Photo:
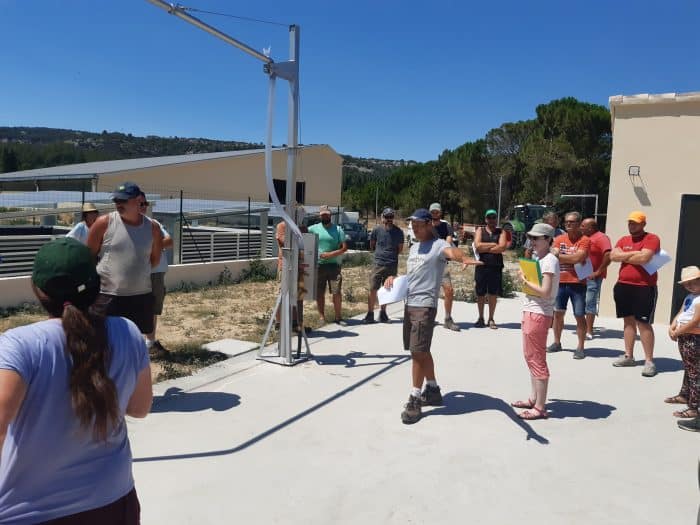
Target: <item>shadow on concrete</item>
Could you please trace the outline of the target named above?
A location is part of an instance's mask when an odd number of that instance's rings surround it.
[[[594,327],[594,339],[624,339],[624,334],[623,330],[613,329],[606,329],[602,331],[596,331]],[[635,339],[639,339],[638,335]]]
[[[549,444],[549,440],[536,432],[526,420],[520,419],[514,409],[507,403],[501,399],[479,393],[454,391],[447,393],[443,396],[443,400],[444,406],[435,408],[429,411],[424,412],[423,417],[453,415],[461,415],[480,411],[491,410],[500,411],[510,419],[526,433],[526,440],[533,439],[541,444]]]
[[[558,399],[550,399],[546,406],[549,412],[549,417],[553,419],[573,418],[578,417],[588,419],[604,419],[610,416],[612,411],[616,410],[616,407],[591,401],[570,400]]]
[[[194,412],[206,410],[225,411],[237,406],[240,404],[240,396],[234,394],[219,392],[187,392],[177,387],[171,387],[161,396],[155,396],[153,402],[151,413],[177,412]]]
[[[498,327],[503,329],[517,329],[517,330],[521,329],[521,323],[519,322],[512,322],[500,323],[496,321]]]
[[[675,372],[684,370],[683,364],[680,359],[676,359],[664,357],[655,357],[654,360],[655,366],[656,364],[657,373]]]
[[[368,354],[361,352],[351,352],[345,355],[336,354],[326,355],[314,355],[313,360],[319,365],[325,366],[330,365],[341,365],[348,368],[352,367],[373,366],[385,364],[387,359],[393,359],[410,357],[410,354],[389,355],[385,354]],[[358,363],[357,359],[370,359],[379,361],[367,362],[362,362]]]
[[[360,334],[346,330],[341,329],[343,328],[338,328],[337,330],[329,331],[321,331],[317,330],[313,332],[309,335],[315,338],[320,338],[333,339],[349,337],[356,337]]]
[[[308,408],[272,427],[256,435],[242,443],[231,448],[219,450],[157,456],[134,458],[132,462],[147,462],[214,457],[234,454],[240,452],[280,431],[305,417],[326,406],[379,376],[389,371],[398,366],[410,361],[409,355],[393,359],[382,368],[331,396]]]
[[[585,347],[584,349],[586,357],[601,358],[617,358],[624,353],[618,350],[614,350],[606,348],[594,347],[593,348]]]

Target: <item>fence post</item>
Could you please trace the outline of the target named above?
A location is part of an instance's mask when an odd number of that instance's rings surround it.
[[[247,257],[251,259],[250,248],[250,239],[251,217],[251,199],[249,195],[248,199],[248,203],[247,224]]]

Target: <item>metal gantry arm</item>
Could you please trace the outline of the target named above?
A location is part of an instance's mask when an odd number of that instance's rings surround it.
[[[187,13],[183,7],[160,0],[146,0],[150,3],[216,37],[263,62],[263,73],[289,81],[289,101],[287,153],[287,176],[285,208],[288,216],[294,216],[293,210],[296,194],[296,159],[298,147],[299,69],[299,46],[300,28],[296,25],[289,25],[290,39],[290,60],[277,63],[267,55],[224,33]],[[291,308],[297,304],[297,286],[299,247],[299,241],[292,235],[291,228],[287,226],[283,254],[283,270],[280,297],[277,299],[280,310],[280,327],[277,362],[281,364],[291,365],[298,361],[292,355],[292,337]],[[273,311],[270,326],[274,320],[275,311]],[[304,327],[300,327],[302,334]],[[307,355],[309,354],[307,341]]]

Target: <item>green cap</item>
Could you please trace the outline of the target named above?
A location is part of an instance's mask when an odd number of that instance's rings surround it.
[[[82,299],[95,294],[99,288],[100,280],[96,270],[95,260],[87,247],[75,239],[68,237],[62,237],[45,244],[40,249],[35,257],[32,278],[34,284],[52,299],[76,301],[82,303]]]
[[[496,210],[492,209],[487,209],[484,215],[484,217],[485,217],[489,215],[494,215],[498,216],[498,212]]]

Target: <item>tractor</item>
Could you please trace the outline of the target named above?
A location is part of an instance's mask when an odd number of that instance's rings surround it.
[[[526,232],[532,228],[533,224],[541,222],[544,214],[552,208],[545,205],[537,204],[522,204],[513,206],[512,212],[508,214],[509,219],[506,219],[502,225],[503,229],[512,231],[513,241],[513,247],[518,247],[523,246],[525,242]]]

